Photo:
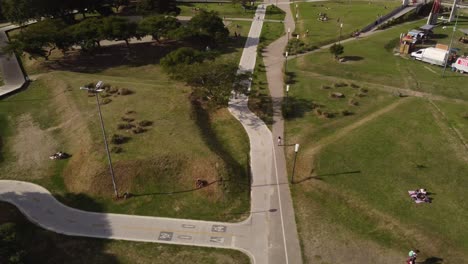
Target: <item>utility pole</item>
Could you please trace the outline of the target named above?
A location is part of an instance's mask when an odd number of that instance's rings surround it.
[[[120,198],[119,197],[115,181],[115,177],[112,162],[110,153],[108,145],[107,138],[105,130],[104,123],[100,106],[99,97],[99,92],[101,92],[102,81],[100,81],[96,84],[95,88],[84,87],[80,87],[81,90],[86,90],[90,92],[95,94],[97,105],[100,122],[104,141],[106,153],[107,155],[109,166],[114,192],[116,198]]]
[[[299,148],[299,144],[295,144],[295,151],[294,149],[295,153],[293,165],[293,168],[291,182],[293,185],[294,181],[295,166],[296,164],[297,155]]]
[[[445,74],[449,57],[450,57],[452,44],[453,42],[454,35],[456,30],[459,16],[458,10],[457,9],[457,14],[455,24],[453,28],[453,30],[449,46],[447,57],[444,64],[444,69],[442,75],[442,77],[445,77]]]

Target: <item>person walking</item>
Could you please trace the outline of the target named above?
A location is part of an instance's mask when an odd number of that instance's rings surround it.
[[[410,250],[408,254],[408,258],[409,257],[407,262],[410,264],[415,264],[416,262],[417,255],[419,252],[420,251],[416,249],[414,250]]]
[[[278,136],[277,143],[278,141],[278,146],[280,146],[282,141],[281,136]]]

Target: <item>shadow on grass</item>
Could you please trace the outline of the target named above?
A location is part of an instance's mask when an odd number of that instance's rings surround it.
[[[182,41],[168,41],[160,43],[155,42],[137,43],[130,44],[130,48],[127,48],[125,44],[117,44],[109,46],[103,46],[91,53],[87,53],[76,50],[68,52],[62,57],[57,59],[43,62],[42,63],[46,68],[53,71],[55,70],[88,73],[94,73],[103,71],[107,69],[125,65],[135,67],[155,64],[159,64],[160,59],[169,53],[181,47],[191,47],[196,49],[203,50],[207,46],[196,40],[192,42]],[[243,47],[247,37],[236,37],[238,38],[229,39],[227,43],[214,50],[220,55],[232,53],[237,49]]]
[[[208,110],[204,109],[200,102],[192,99],[192,111],[195,122],[200,130],[202,135],[203,139],[209,148],[214,152],[224,161],[227,166],[228,174],[228,178],[223,180],[225,182],[229,182],[229,180],[233,180],[241,182],[245,182],[250,187],[250,181],[249,168],[246,168],[235,159],[223,145],[223,144],[217,136],[211,125],[210,116]],[[243,188],[239,185],[234,185],[229,192],[233,193],[245,191],[245,192],[249,193],[249,188]],[[240,188],[243,190],[236,190]]]
[[[282,110],[283,117],[288,120],[296,118],[300,118],[304,116],[305,114],[306,113],[312,111],[314,108],[313,102],[310,100],[303,99],[292,97],[287,97],[283,99]]]
[[[354,174],[358,174],[362,172],[359,170],[355,171],[353,171],[341,172],[333,173],[323,174],[312,176],[307,177],[293,182],[293,184],[297,184],[310,180],[314,179],[315,180],[323,180],[322,177],[334,176],[343,175]]]
[[[173,191],[169,192],[155,192],[151,193],[135,194],[131,194],[131,197],[151,196],[156,195],[170,195],[183,193],[192,192],[196,191],[201,190],[210,186],[215,183],[219,182],[223,182],[220,180],[216,180],[211,182],[210,182],[205,185],[202,187],[198,187],[190,189]]]
[[[8,255],[19,253],[20,259],[19,263],[39,263],[46,260],[46,263],[118,263],[116,256],[107,252],[107,244],[111,240],[67,236],[46,230],[32,223],[14,206],[4,202],[0,202],[0,229],[4,230],[15,235],[15,240],[10,242],[8,246]],[[38,200],[53,200],[52,196],[43,193],[25,192],[20,195],[11,192],[2,194],[2,199],[12,199],[34,202]],[[68,195],[56,197],[62,200],[67,200],[73,204],[75,199],[78,199],[99,211],[100,206],[89,197],[85,195],[66,194]],[[60,218],[63,221],[72,221],[79,220],[72,217],[71,214],[65,215],[61,215],[62,211],[66,211],[71,212],[68,209],[58,208],[57,211],[50,209],[45,210],[45,219],[52,217]],[[111,236],[108,220],[103,216],[93,216],[94,222],[99,224],[99,226],[89,226],[88,230],[99,227],[105,236]],[[8,259],[4,262],[5,252],[3,247],[0,257],[0,263],[9,263]],[[69,222],[73,225],[83,225],[82,230],[86,230],[84,222],[76,221],[75,223]],[[53,221],[45,223],[49,226],[54,226]],[[35,216],[36,222],[41,222],[37,216]],[[63,232],[59,226],[58,230]],[[5,233],[1,232],[0,237]]]
[[[438,257],[430,257],[428,258],[422,262],[417,262],[420,264],[441,264],[443,263],[443,259]]]
[[[346,61],[360,61],[364,59],[363,57],[359,56],[345,56],[342,58]]]

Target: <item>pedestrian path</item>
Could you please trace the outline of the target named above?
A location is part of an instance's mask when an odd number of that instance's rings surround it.
[[[4,96],[22,88],[26,82],[24,75],[16,56],[7,54],[3,54],[0,51],[0,74],[2,74],[4,85],[0,87],[0,97]],[[0,28],[0,50],[5,46],[8,40],[7,32],[18,27],[14,25],[10,25]]]
[[[301,263],[299,244],[286,238],[290,232],[296,233],[295,226],[290,226],[295,216],[291,214],[292,205],[284,204],[280,197],[285,195],[285,190],[289,191],[288,183],[278,178],[277,166],[273,151],[274,147],[270,130],[247,106],[248,97],[243,95],[231,98],[229,105],[229,111],[241,122],[249,136],[252,180],[251,197],[251,213],[248,219],[239,223],[225,223],[217,222],[117,214],[88,212],[68,207],[59,202],[45,188],[32,183],[9,180],[0,180],[0,200],[14,204],[31,221],[49,230],[67,235],[126,240],[237,249],[249,255],[253,263],[278,264]],[[261,5],[257,10],[244,48],[239,67],[243,71],[254,71],[257,48],[265,15],[265,8]],[[298,247],[293,250],[290,243]]]

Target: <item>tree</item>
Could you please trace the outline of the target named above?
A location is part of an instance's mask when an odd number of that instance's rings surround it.
[[[19,34],[13,37],[3,50],[10,53],[14,52],[18,54],[25,52],[29,53],[31,57],[44,57],[47,61],[53,50],[58,49],[64,51],[68,49],[72,44],[71,38],[65,29],[67,26],[63,21],[59,20],[46,19],[29,26]]]
[[[1,8],[4,16],[8,21],[20,24],[23,24],[30,19],[35,16],[34,11],[29,5],[30,0],[2,0],[0,3]]]
[[[182,64],[185,66],[186,65],[203,62],[204,56],[201,52],[192,48],[186,47],[182,47],[168,54],[163,58],[161,59],[160,63],[164,70],[173,75],[177,75],[179,72],[176,67]]]
[[[340,44],[335,44],[337,43],[333,44],[330,48],[329,47],[330,53],[334,55],[335,59],[338,59],[338,56],[342,54],[343,54],[344,50],[344,47]]]
[[[124,40],[128,48],[130,48],[129,43],[129,39],[138,35],[136,34],[137,24],[132,22],[125,18],[112,16],[102,19],[102,25],[100,28],[100,32],[101,36],[105,39],[112,40]]]
[[[137,5],[137,10],[142,13],[160,13],[160,14],[173,12],[177,14],[181,11],[177,8],[176,4],[176,0],[140,0]]]
[[[229,32],[224,25],[223,20],[219,17],[217,12],[211,11],[201,10],[201,12],[193,17],[188,23],[186,32],[190,33],[189,37],[198,39],[205,45],[209,45],[216,46],[228,40]]]
[[[182,77],[188,85],[192,87],[194,92],[193,94],[198,97],[214,103],[219,106],[227,106],[231,93],[233,90],[237,93],[244,92],[248,89],[249,78],[252,76],[248,73],[238,74],[238,67],[236,62],[226,62],[208,61],[210,62],[197,63],[180,67],[180,72],[184,72],[178,77]]]
[[[100,41],[104,39],[102,35],[101,36],[102,19],[94,17],[92,18],[85,19],[78,23],[69,27],[67,31],[71,34],[74,44],[81,46],[82,50],[87,51],[91,51],[97,47],[100,47]]]
[[[23,259],[25,254],[25,251],[21,249],[17,237],[17,226],[13,223],[5,223],[0,225],[0,263],[23,263]]]
[[[179,21],[174,17],[168,16],[159,15],[153,16],[146,17],[139,22],[138,29],[137,31],[139,35],[151,35],[154,40],[159,41],[161,37],[169,37],[170,33],[177,29],[180,25]]]

